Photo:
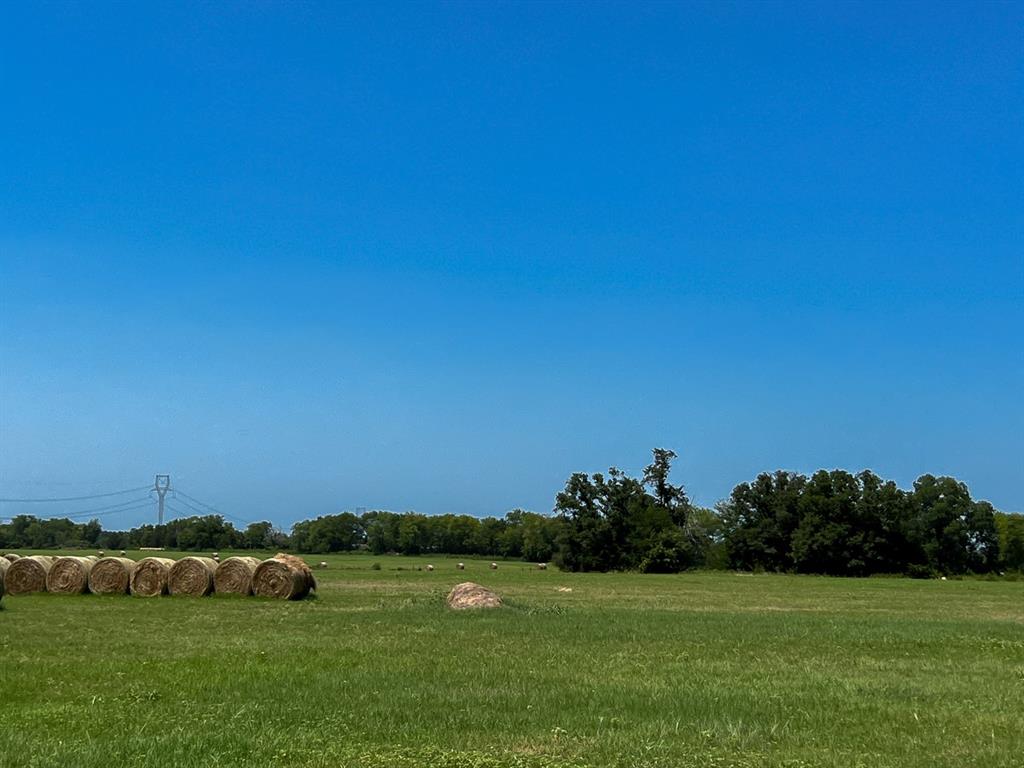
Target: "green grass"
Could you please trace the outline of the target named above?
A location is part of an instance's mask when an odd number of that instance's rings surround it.
[[[699,573],[674,576],[569,574],[503,562],[496,573],[477,560],[458,573],[454,559],[353,556],[314,556],[327,561],[316,599],[295,603],[225,597],[198,599],[35,595],[4,598],[0,612],[0,767],[30,766],[362,766],[637,766],[871,766],[1021,766],[1024,755],[1024,582],[865,580]],[[444,592],[462,579],[497,588],[509,604],[497,612],[455,613],[444,609]],[[431,561],[435,572],[414,570]]]

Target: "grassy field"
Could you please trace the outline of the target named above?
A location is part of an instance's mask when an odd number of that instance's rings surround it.
[[[416,571],[428,558],[316,556],[327,561],[316,599],[295,603],[225,597],[198,599],[36,595],[4,598],[0,612],[0,767],[32,766],[350,766],[682,766],[922,766],[1024,766],[1024,582],[865,580],[699,573],[674,576],[567,574],[508,562],[492,573],[484,562],[467,560],[467,572],[456,572],[454,559],[434,558],[435,572]],[[475,580],[500,591],[508,606],[493,612],[453,613],[444,608],[445,591],[461,580]]]

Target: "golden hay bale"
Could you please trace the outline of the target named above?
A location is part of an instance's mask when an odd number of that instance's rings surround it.
[[[132,571],[135,565],[135,561],[124,557],[111,557],[100,559],[92,568],[89,575],[89,590],[95,594],[127,594],[129,590]]]
[[[11,562],[4,558],[0,558],[0,597],[2,597],[5,591],[5,578],[6,572],[9,567]]]
[[[452,589],[447,598],[447,603],[450,608],[458,610],[484,608],[496,608],[502,606],[502,600],[498,594],[478,584],[471,582],[465,582],[457,585]]]
[[[212,558],[204,557],[189,556],[178,560],[171,568],[168,578],[168,587],[170,595],[183,595],[195,597],[201,597],[212,593],[214,586],[214,575],[216,571],[217,565]]]
[[[228,557],[217,566],[214,576],[214,591],[219,594],[231,594],[252,595],[252,588],[253,576],[261,561],[257,558],[245,556]]]
[[[166,594],[168,590],[168,576],[171,568],[174,564],[174,560],[168,558],[148,557],[137,562],[130,576],[130,591],[132,595],[147,597],[157,596]]]
[[[54,558],[50,556],[36,556],[23,557],[10,564],[5,577],[5,586],[8,594],[15,595],[46,591],[46,585],[47,575],[52,567]]]
[[[9,562],[13,562],[20,559],[20,555],[13,553],[8,553],[3,556],[3,559],[5,559]]]
[[[81,594],[88,591],[88,582],[91,569],[98,559],[91,556],[86,557],[64,556],[55,559],[46,577],[46,585],[49,592],[57,594]]]
[[[260,563],[253,576],[253,593],[258,596],[297,600],[305,598],[311,590],[317,587],[312,571],[306,563],[300,558],[278,552],[276,556]]]

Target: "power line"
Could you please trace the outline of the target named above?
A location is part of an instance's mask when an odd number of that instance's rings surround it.
[[[143,486],[114,492],[81,496],[57,498],[0,498],[0,502],[19,503],[47,503],[88,500],[93,499],[110,497],[150,489],[150,485]]]
[[[73,518],[87,516],[99,517],[147,508],[151,508],[152,501],[148,499],[143,503],[132,506],[121,508],[110,509],[103,512],[90,512],[65,515],[62,517]]]
[[[173,493],[177,496],[181,496],[203,507],[204,507],[217,514],[223,514],[218,509],[176,488]]]
[[[99,517],[112,514],[132,511],[148,507],[152,504],[152,500],[148,499],[135,499],[115,505],[101,507],[69,513],[54,513],[48,516],[43,517],[29,516],[43,520],[53,520],[68,519],[91,516]]]
[[[203,512],[188,504],[184,499],[187,499],[207,509],[213,513],[232,520],[248,525],[252,524],[255,521],[246,520],[224,512],[178,489],[174,489],[172,493],[176,496],[185,497],[179,501],[200,514],[209,514]]]
[[[194,512],[200,515],[205,515],[210,514],[203,510],[193,506],[189,503],[183,499],[178,499],[177,496],[178,492],[176,491],[172,493],[172,496],[176,502],[180,503],[187,507]]]

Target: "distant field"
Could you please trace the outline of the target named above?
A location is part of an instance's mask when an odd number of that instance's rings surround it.
[[[4,598],[0,612],[0,765],[84,768],[218,766],[603,766],[640,767],[735,766],[921,766],[1021,766],[1024,762],[1024,582],[865,580],[699,573],[674,576],[567,574],[504,561],[495,573],[484,562],[466,559],[467,571],[455,571],[456,559],[353,556],[311,556],[328,562],[316,599],[295,603],[225,597],[198,599],[36,595]],[[497,588],[509,605],[491,613],[447,612],[442,596],[463,579]],[[414,570],[431,562],[435,572]]]

